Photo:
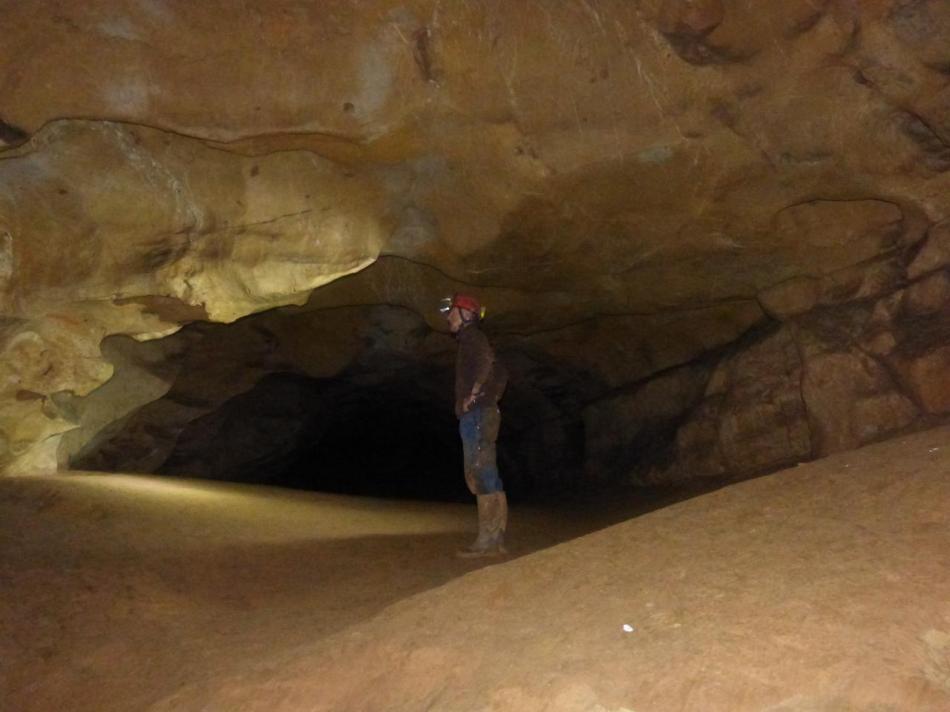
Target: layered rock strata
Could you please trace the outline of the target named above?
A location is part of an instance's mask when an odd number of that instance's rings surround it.
[[[584,442],[590,474],[656,480],[759,469],[860,444],[944,414],[950,395],[945,384],[946,219],[950,216],[950,10],[939,0],[796,0],[764,6],[721,0],[587,0],[575,3],[328,2],[308,5],[254,1],[243,4],[110,0],[104,3],[5,3],[4,16],[18,31],[0,49],[0,466],[7,473],[55,471],[176,387],[191,334],[139,352],[110,350],[108,336],[149,341],[202,321],[226,323],[289,304],[323,317],[341,306],[407,309],[426,330],[441,328],[431,306],[456,287],[476,290],[492,308],[489,325],[526,387],[513,401],[519,431],[534,452],[556,442]],[[293,361],[301,372],[334,378],[363,352],[341,343]],[[265,370],[238,369],[232,385],[207,402],[219,403],[253,386]],[[413,352],[415,361],[439,370],[441,347]],[[341,334],[364,330],[369,317],[356,310]],[[539,457],[539,470],[556,468],[557,458]]]

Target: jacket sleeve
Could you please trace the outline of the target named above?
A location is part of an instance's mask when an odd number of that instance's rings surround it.
[[[472,386],[479,385],[483,390],[487,382],[491,374],[494,360],[494,353],[487,338],[482,332],[478,332],[478,337],[473,346],[475,346],[475,363],[474,376]]]

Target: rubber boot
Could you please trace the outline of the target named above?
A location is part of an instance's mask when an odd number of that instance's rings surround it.
[[[489,496],[495,499],[491,508],[491,517],[489,527],[492,544],[495,550],[500,554],[506,554],[505,541],[505,536],[507,525],[508,514],[507,499],[504,490]]]
[[[504,491],[486,495],[477,495],[478,519],[479,528],[477,537],[473,543],[465,549],[458,551],[457,555],[462,558],[470,558],[492,556],[496,556],[507,553],[504,544],[504,537],[507,521],[507,503]]]

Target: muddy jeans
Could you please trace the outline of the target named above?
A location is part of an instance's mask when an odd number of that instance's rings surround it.
[[[463,446],[465,481],[472,494],[481,495],[503,491],[503,485],[496,463],[496,445],[500,424],[500,411],[496,405],[485,405],[474,408],[462,416],[459,423],[459,428]]]

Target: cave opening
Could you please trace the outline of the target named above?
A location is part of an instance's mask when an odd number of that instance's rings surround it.
[[[160,475],[203,478],[367,497],[466,502],[472,497],[464,483],[462,449],[450,391],[437,395],[437,386],[448,382],[447,372],[416,372],[395,383],[363,384],[343,378],[315,379],[292,373],[270,373],[249,390],[225,401],[216,409],[184,426],[167,458],[155,472]],[[532,423],[526,423],[517,406],[524,397],[516,385],[503,403],[510,400],[514,407],[505,411],[498,443],[498,461],[508,493],[517,502],[562,491],[568,484],[563,471],[553,472],[548,461],[563,454],[531,442]],[[582,432],[578,429],[570,446],[582,450]]]
[[[372,497],[465,502],[472,500],[464,481],[461,442],[453,406],[455,343],[449,335],[431,326],[415,311],[386,304],[342,309],[276,309],[253,315],[231,324],[196,322],[165,338],[142,342],[126,337],[109,337],[101,347],[116,372],[107,386],[64,404],[83,426],[66,435],[60,455],[71,469],[206,479]],[[502,421],[496,456],[506,490],[514,501],[534,500],[575,490],[585,483],[584,464],[586,442],[583,403],[599,386],[583,373],[496,333],[498,355],[512,374],[501,403]]]
[[[360,395],[356,403],[340,406],[340,413],[323,430],[319,439],[301,443],[284,469],[277,473],[271,484],[362,496],[431,500],[464,501],[470,497],[462,479],[462,456],[452,413],[430,402],[408,398],[403,394],[373,391]]]
[[[418,389],[418,381],[363,386],[341,379],[313,379],[293,373],[272,373],[261,379],[253,388],[226,401],[217,409],[185,427],[169,457],[158,470],[159,474],[186,476],[195,473],[217,479],[324,492],[388,498],[463,500],[468,494],[461,477],[461,453],[450,403],[434,400]]]

